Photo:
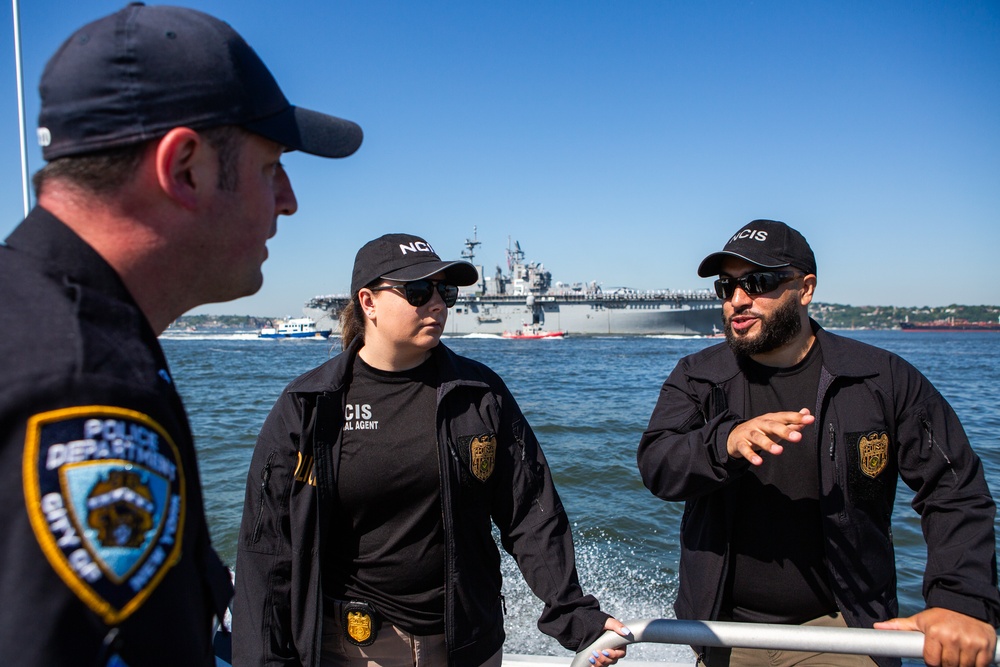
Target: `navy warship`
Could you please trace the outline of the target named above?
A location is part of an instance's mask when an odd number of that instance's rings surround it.
[[[462,257],[476,266],[479,272],[478,284],[462,288],[456,304],[449,312],[446,328],[446,335],[491,334],[501,335],[531,325],[542,329],[576,335],[711,335],[718,333],[721,322],[721,301],[709,289],[680,291],[666,289],[645,291],[626,288],[604,289],[596,282],[566,284],[552,281],[551,273],[540,263],[527,261],[519,243],[515,241],[506,251],[507,273],[498,265],[493,275],[487,275],[482,266],[475,263],[475,249],[481,243],[474,234],[473,239],[466,239]],[[340,311],[349,303],[349,294],[315,296],[305,304],[304,313],[317,321],[317,328],[339,330],[338,321]]]

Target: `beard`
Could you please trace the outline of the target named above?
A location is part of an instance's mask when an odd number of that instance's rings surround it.
[[[759,316],[759,335],[749,338],[734,332],[730,320],[723,316],[724,330],[727,342],[735,354],[739,356],[750,356],[770,352],[779,348],[793,340],[802,331],[802,324],[799,312],[799,304],[793,299],[788,299],[769,315],[765,316]]]

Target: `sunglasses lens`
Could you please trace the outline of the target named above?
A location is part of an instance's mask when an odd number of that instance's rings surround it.
[[[739,283],[746,293],[752,295],[758,295],[768,290],[765,289],[767,281],[766,274],[754,273],[745,276],[738,280]]]
[[[739,278],[723,277],[716,280],[714,284],[718,298],[726,300],[732,297],[738,284],[746,294],[755,296],[768,293],[776,289],[788,275],[774,272],[758,272],[748,274]]]
[[[426,279],[404,283],[405,297],[410,305],[417,307],[427,304],[431,299],[435,290],[440,294],[446,306],[451,307],[456,303],[459,291],[457,286],[440,282],[436,282]]]
[[[424,305],[432,298],[434,286],[429,280],[424,279],[405,283],[404,288],[405,296],[409,304],[415,307],[419,307]]]
[[[784,274],[780,274],[772,272],[763,272],[747,276],[753,280],[748,282],[746,286],[749,294],[764,294],[773,291],[780,285],[784,278]]]
[[[456,303],[459,292],[459,288],[457,286],[443,283],[438,283],[437,288],[446,306],[450,308]]]

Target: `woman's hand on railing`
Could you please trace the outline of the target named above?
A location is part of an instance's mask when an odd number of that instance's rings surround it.
[[[626,650],[623,646],[622,648],[611,648],[600,650],[592,650],[589,659],[589,663],[598,667],[607,667],[605,666],[616,664],[618,660],[626,655]],[[611,631],[623,637],[629,637],[631,633],[629,629],[616,619],[612,617],[608,617],[604,626],[605,631]]]

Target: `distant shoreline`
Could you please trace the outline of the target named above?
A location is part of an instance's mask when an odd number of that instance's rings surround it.
[[[1000,322],[1000,305],[953,305],[937,307],[857,306],[814,302],[809,309],[810,315],[825,328],[852,330],[863,329],[886,330],[899,328],[900,322],[929,323],[951,319],[972,322]],[[167,332],[198,331],[207,332],[257,331],[264,326],[268,326],[279,317],[244,315],[205,315],[184,315],[169,326]]]

